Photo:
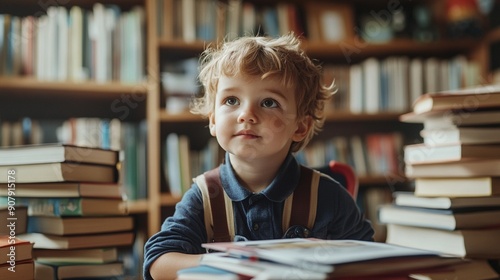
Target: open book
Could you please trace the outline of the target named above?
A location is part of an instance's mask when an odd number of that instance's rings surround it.
[[[349,240],[290,239],[279,239],[279,240],[209,243],[202,245],[208,249],[225,252],[236,258],[244,259],[246,263],[250,261],[287,266],[296,270],[313,271],[321,274],[326,278],[337,276],[359,276],[404,273],[465,261],[459,258],[451,256],[444,256],[434,252],[374,242]],[[232,271],[238,273],[242,271]]]

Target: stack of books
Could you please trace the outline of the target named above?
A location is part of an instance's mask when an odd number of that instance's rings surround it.
[[[388,243],[435,251],[473,259],[500,259],[500,205],[500,88],[495,86],[488,86],[479,88],[442,93],[428,93],[415,101],[412,112],[402,116],[401,121],[423,123],[421,134],[424,143],[406,145],[405,150],[406,175],[414,180],[415,188],[413,193],[396,193],[393,204],[382,206],[379,210],[379,220],[387,225],[387,239]]]
[[[0,196],[15,197],[17,206],[27,205],[27,232],[16,236],[33,243],[33,255],[35,262],[35,279],[52,279],[98,277],[115,277],[124,275],[123,263],[118,256],[118,247],[132,245],[134,237],[133,230],[133,218],[127,215],[126,205],[122,197],[122,188],[119,182],[119,162],[118,151],[59,144],[45,144],[41,145],[19,146],[0,149],[0,174],[10,174],[6,179],[3,175],[0,179]]]

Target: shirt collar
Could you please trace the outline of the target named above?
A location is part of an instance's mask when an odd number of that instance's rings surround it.
[[[288,154],[283,163],[278,171],[277,175],[273,180],[261,193],[270,200],[276,202],[282,202],[293,192],[298,182],[300,174],[300,168],[298,163],[292,154]],[[226,153],[224,162],[220,167],[221,182],[225,191],[231,200],[236,201],[241,201],[254,194],[242,186],[238,180],[230,162],[229,155],[230,154]]]

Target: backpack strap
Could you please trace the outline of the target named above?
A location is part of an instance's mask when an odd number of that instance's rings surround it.
[[[300,177],[298,185],[292,194],[285,200],[283,212],[282,227],[284,233],[291,225],[300,225],[307,226],[310,230],[314,225],[317,212],[317,204],[318,190],[320,175],[318,171],[302,166],[301,165]]]
[[[232,202],[223,189],[219,174],[219,167],[200,175],[195,178],[196,183],[202,193],[205,225],[207,234],[207,242],[222,242],[233,241],[235,233],[234,228],[234,219]]]
[[[233,241],[235,234],[233,209],[232,202],[223,189],[220,179],[219,167],[198,176],[193,180],[200,189],[203,198],[204,218],[208,242],[226,242]],[[317,202],[320,173],[315,170],[302,166],[298,185],[292,194],[285,200],[284,205],[282,221],[282,228],[284,233],[291,225],[300,225],[307,226],[310,230],[314,226],[317,210]]]

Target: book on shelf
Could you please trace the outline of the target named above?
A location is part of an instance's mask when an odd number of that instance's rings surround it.
[[[123,190],[120,183],[102,183],[80,182],[51,182],[47,183],[32,183],[16,184],[16,197],[59,198],[101,198],[121,200],[123,195]],[[7,196],[7,184],[0,184],[0,196]]]
[[[129,246],[133,244],[134,232],[129,232],[107,233],[97,234],[75,235],[61,236],[49,234],[37,233],[27,233],[17,236],[22,239],[28,240],[34,243],[34,249],[75,249],[96,248],[120,246]]]
[[[171,133],[166,137],[164,165],[165,164],[164,174],[169,186],[169,190],[172,195],[181,196],[186,190],[190,188],[192,181],[191,168],[189,160],[190,159],[189,138],[185,135],[179,135],[176,133]]]
[[[498,241],[500,237],[500,227],[476,229],[448,230],[392,224],[387,224],[387,236],[386,243],[425,250],[429,250],[444,254],[448,254],[460,257],[487,259],[500,259],[500,244]]]
[[[87,264],[79,263],[75,264],[67,263],[44,263],[36,261],[35,264],[35,275],[36,279],[58,280],[59,279],[115,279],[115,277],[119,277],[124,275],[124,267],[122,262],[116,262],[96,264]]]
[[[28,215],[33,216],[93,216],[116,215],[125,215],[127,212],[125,201],[115,199],[87,198],[22,198],[18,200],[20,204],[24,204],[28,206]]]
[[[470,176],[472,177],[466,177],[448,178],[444,177],[432,178],[419,178],[414,179],[415,183],[415,195],[419,196],[428,197],[450,196],[451,197],[475,197],[500,195],[500,177],[492,177],[488,176],[478,177]]]
[[[500,158],[492,158],[488,159],[481,159],[467,160],[426,164],[405,164],[405,175],[409,178],[440,178],[444,177],[455,178],[480,177],[487,176],[500,177]]]
[[[398,206],[391,204],[380,206],[378,214],[378,218],[381,223],[389,224],[393,224],[441,229],[445,230],[468,229],[476,229],[490,227],[500,226],[500,222],[498,218],[500,214],[500,204],[496,205],[496,209],[453,209],[435,209],[415,207]]]
[[[165,70],[161,74],[162,92],[166,100],[165,107],[166,111],[172,114],[176,114],[188,111],[190,99],[194,96],[198,95],[200,91],[200,86],[197,79],[198,69],[198,58],[191,58],[182,60],[176,63],[171,63],[164,66]]]
[[[31,183],[54,182],[92,182],[109,183],[116,182],[118,175],[118,169],[114,166],[86,164],[63,162],[64,163],[57,162],[55,163],[32,164],[20,165],[8,165],[0,166],[0,174],[6,174],[10,170],[15,170],[16,174],[15,175],[16,183]],[[0,183],[6,183],[8,182],[6,177],[0,177]]]
[[[487,144],[500,143],[500,127],[456,127],[458,128],[434,129],[425,129],[420,132],[424,144],[430,147],[443,145],[466,144]]]
[[[196,35],[197,39],[204,41],[212,41],[216,40],[216,30],[215,25],[216,21],[216,5],[219,3],[209,0],[198,0],[196,3],[196,9],[195,13],[196,13],[195,19],[196,31]]]
[[[111,232],[131,231],[133,228],[133,218],[130,216],[95,217],[59,217],[37,216],[30,216],[28,219],[28,233],[40,233],[58,235],[70,235],[97,234]]]
[[[413,164],[417,164],[438,162],[459,161],[466,159],[477,159],[500,158],[500,145],[496,144],[468,144],[454,143],[456,144],[451,144],[430,146],[425,144],[416,144],[406,145],[404,148],[404,159],[405,163]]]
[[[439,194],[438,196],[432,197],[417,196],[412,192],[394,192],[394,204],[399,206],[416,207],[436,209],[451,209],[474,208],[488,208],[500,206],[500,196],[476,196],[463,194],[467,196],[459,197],[455,197],[452,189],[451,191],[445,194]],[[470,188],[475,188],[472,183]]]
[[[33,164],[44,163],[67,162],[92,164],[115,165],[118,163],[118,151],[89,147],[60,144],[39,144],[37,145],[28,145],[9,147],[0,148],[0,165],[10,165]]]
[[[432,111],[459,110],[483,108],[500,108],[500,86],[494,85],[490,85],[488,86],[483,86],[458,90],[435,92],[429,92],[420,96],[420,97],[413,102],[413,113],[420,114]]]
[[[27,227],[27,220],[28,210],[26,206],[20,205],[11,205],[10,207],[7,205],[0,205],[0,235],[9,235],[12,229],[16,234],[26,233]],[[15,226],[11,229],[8,225],[12,222],[15,222]]]
[[[116,247],[108,247],[104,248],[77,249],[73,250],[62,250],[40,249],[33,249],[33,256],[38,262],[47,263],[105,263],[114,262],[118,260],[118,251]]]
[[[361,62],[363,74],[363,78],[362,83],[364,88],[365,88],[363,93],[364,105],[363,111],[367,113],[376,113],[382,110],[381,97],[381,61],[374,57],[370,57]]]
[[[308,1],[303,8],[305,11],[307,24],[308,40],[312,41],[327,42],[339,42],[353,38],[354,34],[353,33],[354,28],[351,21],[353,12],[350,6],[342,3],[323,3],[312,1]],[[335,30],[330,26],[338,26]]]
[[[168,40],[172,40],[174,36],[173,32],[174,22],[173,16],[174,12],[174,0],[164,0],[156,3],[159,3],[157,7],[159,14],[157,18],[159,22],[158,24],[161,28],[158,28],[159,33],[159,37]]]
[[[385,243],[349,240],[290,239],[282,239],[278,240],[269,240],[238,242],[230,242],[208,243],[201,245],[206,248],[217,251],[226,252],[233,256],[270,264],[274,263],[282,267],[288,267],[287,271],[282,269],[281,277],[288,271],[292,273],[295,269],[323,275],[329,277],[362,276],[404,272],[410,270],[428,268],[463,261],[454,257],[449,258],[431,251],[409,248]],[[271,272],[272,268],[264,269],[264,272]]]

